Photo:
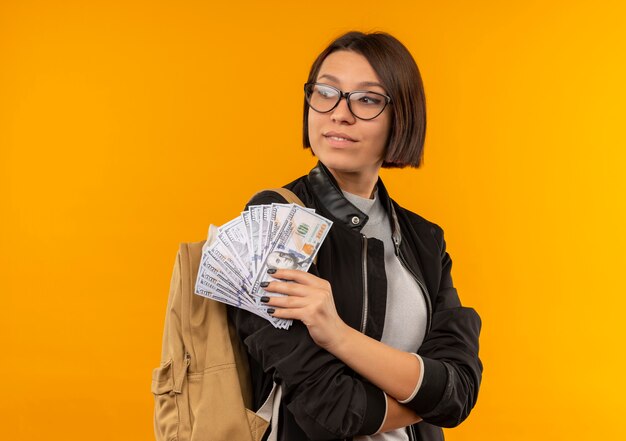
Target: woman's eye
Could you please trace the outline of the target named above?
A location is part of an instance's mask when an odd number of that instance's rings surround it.
[[[364,95],[360,97],[359,96],[358,100],[360,103],[368,105],[379,105],[383,101],[375,95]]]
[[[320,97],[325,98],[334,98],[337,96],[337,92],[331,89],[320,87],[318,88],[317,89],[317,93]]]

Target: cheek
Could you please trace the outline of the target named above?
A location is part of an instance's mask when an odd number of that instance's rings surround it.
[[[383,144],[383,148],[385,148],[387,144],[390,135],[391,129],[391,121],[387,118],[386,118],[380,128],[379,135],[380,142]]]
[[[321,128],[320,114],[316,112],[309,110],[308,119],[308,125],[307,125],[309,141],[313,150],[319,142],[320,138],[320,126]]]
[[[383,122],[385,137],[388,137],[390,133],[391,129],[392,122],[392,118],[389,112],[385,111],[384,114],[385,118],[384,118]]]
[[[371,134],[372,139],[375,140],[375,144],[381,149],[383,149],[386,147],[388,139],[390,132],[390,125],[386,122],[380,122],[383,123],[375,127],[372,127]]]
[[[320,114],[316,112],[309,109],[308,116],[308,123],[309,135],[311,136],[315,134],[313,133],[312,133],[319,124],[319,116]]]

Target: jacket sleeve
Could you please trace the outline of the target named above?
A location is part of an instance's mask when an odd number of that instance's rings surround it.
[[[355,375],[345,364],[328,352],[316,345],[310,336],[306,327],[302,322],[295,320],[289,330],[276,329],[266,320],[242,309],[231,308],[230,312],[235,326],[251,357],[283,387],[283,401],[303,431],[312,439],[334,439],[375,433],[382,424],[386,411],[386,401],[384,393],[379,389]],[[262,193],[254,198],[248,205],[285,202],[275,193]],[[316,273],[314,265],[309,272]]]
[[[442,272],[438,290],[433,307],[432,326],[418,352],[424,363],[424,375],[421,386],[413,399],[405,404],[419,415],[428,423],[443,427],[455,427],[465,420],[476,403],[483,367],[478,355],[481,320],[475,310],[461,305],[457,292],[453,285],[451,274],[452,261],[447,251],[442,229],[434,224],[436,237],[440,250]]]

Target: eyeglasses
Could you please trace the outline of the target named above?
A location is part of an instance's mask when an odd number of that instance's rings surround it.
[[[379,93],[367,91],[360,91],[344,92],[337,88],[332,86],[320,83],[305,83],[304,88],[306,101],[311,108],[320,113],[326,113],[331,111],[337,107],[343,97],[346,99],[349,110],[355,117],[364,120],[370,120],[375,118],[382,113],[391,100],[389,96]]]

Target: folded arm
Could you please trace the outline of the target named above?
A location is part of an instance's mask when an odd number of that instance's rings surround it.
[[[420,416],[429,423],[447,427],[456,426],[468,416],[475,403],[482,374],[482,365],[478,357],[478,339],[480,331],[480,319],[473,309],[462,307],[451,278],[451,259],[446,251],[441,228],[433,230],[439,233],[438,243],[441,251],[442,273],[434,310],[431,330],[426,336],[418,355],[398,350],[358,332],[345,324],[338,315],[334,306],[332,288],[328,282],[308,273],[294,270],[279,270],[274,275],[278,280],[271,282],[264,290],[285,295],[265,298],[268,305],[276,308],[274,316],[296,320],[305,324],[315,343],[325,349],[390,396],[412,410],[414,417]]]

